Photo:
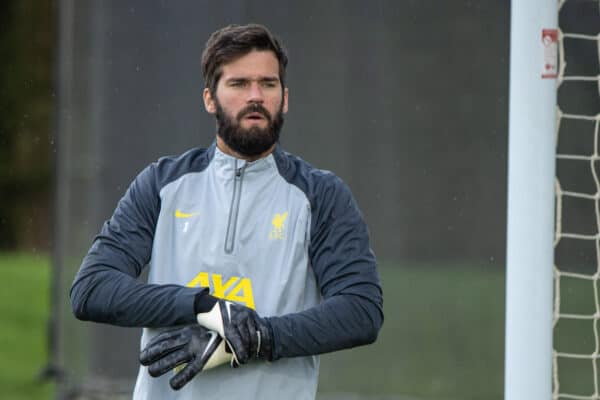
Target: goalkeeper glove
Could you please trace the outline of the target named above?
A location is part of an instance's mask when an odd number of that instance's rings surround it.
[[[169,380],[170,386],[175,390],[179,390],[196,375],[200,372],[231,361],[232,355],[225,351],[225,341],[216,333],[198,325],[193,325],[161,333],[152,339],[140,354],[140,363],[148,368],[149,374],[153,377],[157,377],[184,364],[188,363]]]
[[[197,320],[200,325],[219,333],[226,342],[228,350],[232,352],[231,366],[235,368],[253,358],[272,361],[273,336],[272,329],[268,320],[259,316],[253,309],[205,294],[201,300],[201,308],[197,314]]]

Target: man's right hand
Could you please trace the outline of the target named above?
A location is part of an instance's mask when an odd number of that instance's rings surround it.
[[[225,351],[225,343],[218,333],[197,325],[193,325],[160,333],[150,341],[140,354],[140,363],[148,368],[149,374],[153,377],[157,377],[182,365],[187,364],[170,379],[170,386],[175,390],[179,390],[195,376],[200,372],[225,363],[231,363],[232,354]]]

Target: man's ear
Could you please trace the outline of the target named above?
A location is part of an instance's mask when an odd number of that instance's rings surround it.
[[[209,89],[208,88],[204,88],[203,93],[203,99],[206,111],[211,114],[215,114],[216,112],[216,106],[215,101],[212,96]]]
[[[282,111],[284,114],[287,113],[288,109],[288,95],[289,91],[287,87],[285,89],[284,87],[283,100],[283,106]]]

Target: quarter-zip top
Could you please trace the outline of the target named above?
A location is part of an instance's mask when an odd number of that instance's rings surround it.
[[[197,324],[192,308],[196,295],[207,287],[213,295],[253,308],[262,317],[269,319],[276,339],[273,352],[276,363],[254,362],[232,374],[228,368],[217,368],[195,377],[181,393],[174,394],[168,383],[170,374],[153,379],[144,367],[140,368],[133,400],[194,400],[193,393],[207,393],[207,398],[313,399],[317,390],[319,361],[315,355],[369,342],[382,322],[382,296],[374,256],[370,250],[367,229],[349,189],[333,174],[313,167],[278,147],[266,157],[250,162],[224,154],[213,145],[207,149],[194,149],[180,156],[163,158],[149,166],[136,177],[87,255],[71,289],[71,302],[78,318],[124,326],[145,326],[140,346],[145,347],[165,327]],[[147,264],[149,269],[147,285],[136,279]]]
[[[238,160],[235,160],[233,194],[230,209],[225,241],[225,246],[224,250],[226,254],[231,254],[234,249],[235,236],[239,211],[243,179],[247,163],[244,163],[243,167],[238,167]]]

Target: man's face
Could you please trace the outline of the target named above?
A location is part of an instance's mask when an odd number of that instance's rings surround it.
[[[208,89],[204,89],[204,100],[207,111],[216,115],[219,136],[227,146],[239,154],[252,157],[265,153],[277,142],[283,121],[283,114],[287,112],[287,104],[288,90],[282,88],[279,76],[279,65],[276,57],[272,51],[251,51],[251,52],[229,63],[222,66],[222,75],[218,82],[214,98]]]

